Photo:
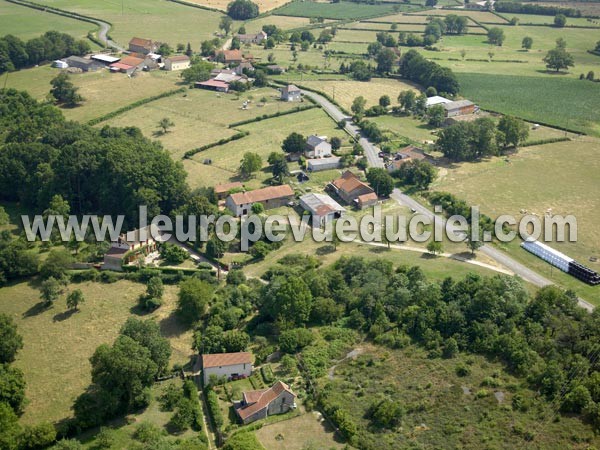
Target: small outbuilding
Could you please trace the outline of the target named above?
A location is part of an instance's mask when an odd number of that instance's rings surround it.
[[[227,93],[229,90],[229,84],[225,82],[212,79],[202,82],[196,82],[194,87],[198,88],[210,90]]]
[[[311,215],[313,226],[322,226],[324,224],[342,216],[347,211],[341,205],[328,195],[324,194],[309,193],[300,197],[300,206]]]
[[[281,100],[291,102],[296,101],[300,101],[302,98],[302,94],[301,89],[296,86],[291,84],[286,86],[281,89]]]
[[[341,163],[341,158],[333,156],[329,157],[317,159],[310,159],[306,161],[307,165],[307,170],[310,172],[315,172],[327,170],[336,169],[340,167]]]
[[[447,118],[457,116],[463,115],[472,114],[476,111],[476,105],[469,100],[459,100],[448,103],[444,103],[442,106],[444,107],[446,116]]]
[[[190,58],[185,55],[176,55],[168,57],[164,61],[164,66],[165,70],[171,71],[175,71],[182,70],[189,68],[191,64]]]

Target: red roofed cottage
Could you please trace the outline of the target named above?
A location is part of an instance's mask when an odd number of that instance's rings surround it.
[[[295,401],[296,396],[291,390],[289,386],[278,380],[272,387],[262,390],[244,392],[242,401],[235,404],[235,409],[242,422],[246,424],[277,414],[283,414],[297,407]]]

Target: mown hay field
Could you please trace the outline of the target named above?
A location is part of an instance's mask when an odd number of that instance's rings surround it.
[[[64,295],[49,309],[44,309],[40,299],[39,282],[33,281],[14,284],[0,289],[0,312],[10,315],[16,323],[24,341],[24,348],[19,352],[15,365],[24,372],[27,384],[26,395],[29,401],[22,419],[23,423],[34,423],[44,420],[56,422],[71,416],[70,408],[77,396],[84,392],[91,380],[89,359],[100,344],[113,342],[127,318],[134,316],[139,295],[145,291],[145,285],[122,280],[112,284],[92,283],[70,284],[68,290],[82,289],[85,299],[78,312],[71,314],[67,312]],[[175,316],[177,287],[166,286],[163,306],[153,313],[142,317],[152,318],[158,322],[164,335],[169,337],[173,351],[171,363],[187,363],[191,354],[191,334],[180,325]]]
[[[392,79],[374,78],[369,82],[364,82],[348,80],[328,81],[302,81],[297,83],[312,89],[320,91],[334,98],[342,106],[349,111],[355,98],[362,95],[367,101],[367,107],[377,105],[380,97],[388,94],[393,106],[398,104],[397,98],[400,92],[406,90],[413,90],[417,92],[418,88],[414,85],[408,82]]]
[[[548,243],[553,247],[599,272],[600,263],[589,261],[589,257],[600,257],[600,237],[597,232],[597,225],[600,220],[600,211],[597,206],[597,200],[600,196],[598,177],[600,170],[600,139],[583,137],[570,141],[522,148],[506,162],[502,157],[475,163],[462,163],[441,172],[441,178],[432,186],[433,190],[451,192],[471,204],[480,206],[482,212],[493,217],[503,214],[510,214],[520,219],[522,209],[543,217],[548,208],[556,215],[574,215],[577,220],[577,243]],[[548,264],[522,250],[516,242],[503,248],[544,275],[567,287],[574,289],[586,300],[596,303],[600,303],[600,294],[597,287],[590,287],[568,275],[562,274],[556,269],[552,272]]]
[[[186,151],[206,145],[234,135],[236,130],[227,127],[230,124],[264,115],[269,115],[287,111],[294,108],[307,105],[306,103],[283,102],[279,100],[279,91],[272,88],[259,88],[243,93],[239,97],[234,94],[223,94],[200,89],[191,89],[181,93],[143,105],[98,125],[125,126],[137,126],[149,138],[159,140],[175,159],[180,159]],[[166,116],[176,124],[165,134],[159,133],[158,122]],[[242,109],[245,101],[250,102],[246,109]],[[261,103],[264,98],[267,103]]]
[[[264,169],[266,168],[268,155],[272,152],[281,152],[281,145],[284,139],[292,132],[297,132],[306,136],[310,134],[325,135],[329,137],[336,136],[346,138],[346,134],[337,128],[336,124],[319,107],[310,110],[283,116],[241,126],[236,128],[251,132],[248,136],[221,146],[217,146],[197,154],[190,160],[184,161],[184,165],[189,175],[188,181],[192,187],[209,186],[237,179],[237,172],[241,158],[245,152],[252,152],[257,153],[262,157]],[[269,171],[261,171],[253,178],[243,183],[251,189],[261,187],[266,179],[272,177]],[[205,159],[211,159],[212,165],[203,164]],[[290,169],[300,168],[296,165],[290,164]]]

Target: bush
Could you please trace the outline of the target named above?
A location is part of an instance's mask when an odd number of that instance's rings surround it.
[[[223,425],[224,421],[219,405],[218,398],[216,394],[213,390],[209,389],[206,393],[206,401],[209,413],[216,429],[220,430]]]
[[[471,369],[468,367],[464,365],[458,365],[455,370],[457,375],[460,377],[464,377],[470,375],[471,373]]]

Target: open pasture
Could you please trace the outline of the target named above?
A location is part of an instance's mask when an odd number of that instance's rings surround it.
[[[253,33],[261,31],[264,25],[274,25],[285,30],[310,26],[310,19],[305,17],[294,17],[286,16],[268,15],[251,20],[244,23],[247,33]]]
[[[44,12],[5,1],[0,2],[0,3],[0,36],[11,34],[23,40],[27,40],[33,38],[38,37],[48,31],[58,31],[72,35],[75,39],[83,39],[87,37],[88,32],[98,28],[93,24],[72,19],[58,15]],[[98,47],[95,44],[88,40],[93,49]]]
[[[560,30],[554,27],[554,16],[541,15],[525,14],[499,13],[504,17],[509,19],[516,17],[519,21],[520,26],[528,24],[547,25],[551,27],[555,30]],[[567,27],[571,26],[594,27],[600,27],[600,19],[574,18],[569,17],[567,20]]]
[[[379,98],[384,95],[389,95],[392,105],[398,105],[397,98],[401,91],[412,89],[418,91],[417,87],[409,82],[391,79],[378,78],[374,78],[369,82],[363,82],[350,80],[328,81],[304,81],[300,84],[309,88],[323,92],[334,98],[338,103],[348,110],[350,110],[352,103],[356,97],[363,96],[367,101],[367,108],[378,104]]]
[[[221,13],[187,6],[166,0],[127,0],[127,2],[86,0],[79,0],[75,2],[68,0],[40,0],[39,3],[105,20],[114,25],[109,34],[115,41],[125,47],[129,41],[134,36],[153,39],[162,42],[166,42],[173,46],[177,44],[190,42],[197,52],[201,41],[213,37],[213,33],[217,31]]]
[[[419,12],[414,14],[416,16],[439,16],[454,15],[465,16],[475,20],[479,22],[492,23],[496,23],[500,24],[508,22],[501,17],[486,11],[474,11],[455,9],[450,10],[436,9],[433,10],[428,10],[423,12]],[[407,15],[411,15],[408,12]]]
[[[283,140],[292,132],[297,132],[306,136],[310,134],[325,135],[329,137],[336,136],[343,138],[347,136],[343,131],[338,129],[335,123],[320,109],[317,108],[238,127],[238,129],[249,131],[250,135],[241,139],[197,153],[191,160],[185,160],[184,165],[189,174],[188,181],[192,187],[209,186],[230,181],[236,178],[240,160],[245,152],[256,152],[263,158],[263,167],[267,167],[267,158],[272,151],[280,152]],[[271,176],[270,172],[262,171],[244,184],[251,188],[261,187],[263,181]],[[212,165],[206,165],[202,163],[206,159],[212,159]],[[290,171],[299,167],[295,164],[290,164]]]
[[[84,392],[91,381],[89,358],[100,344],[113,342],[125,321],[132,315],[140,294],[144,292],[144,285],[121,280],[113,284],[93,283],[70,284],[67,289],[82,289],[86,301],[76,313],[67,312],[64,295],[50,309],[44,309],[40,302],[39,286],[35,280],[29,283],[23,282],[0,289],[0,312],[7,314],[14,319],[24,340],[24,348],[19,352],[15,365],[24,372],[27,384],[26,394],[29,401],[22,419],[23,423],[34,423],[44,420],[55,422],[71,416],[70,408],[77,396]],[[165,336],[170,338],[173,351],[171,363],[187,363],[190,355],[191,334],[182,328],[173,314],[176,306],[176,287],[166,286],[163,307],[143,318],[153,318],[158,321]]]
[[[509,164],[502,158],[492,158],[483,162],[462,163],[443,172],[441,178],[431,188],[435,190],[451,192],[471,204],[480,205],[482,212],[494,217],[503,214],[509,214],[518,218],[523,210],[543,216],[550,207],[553,214],[563,215],[572,214],[577,218],[578,238],[577,243],[551,243],[552,246],[600,272],[600,264],[588,261],[590,256],[600,257],[600,238],[597,232],[597,224],[600,219],[600,212],[596,204],[600,194],[598,175],[600,171],[600,140],[583,136],[572,141],[522,148],[509,157]],[[600,302],[600,293],[597,287],[590,287],[565,274],[568,284],[562,283],[577,290],[588,301]],[[526,263],[533,262],[544,270],[543,274],[549,277],[549,265],[535,257],[530,257]],[[506,248],[516,257],[524,258],[526,252],[513,243]]]
[[[296,107],[299,103],[279,101],[279,92],[271,88],[260,88],[243,93],[239,98],[233,94],[228,95],[200,89],[194,89],[143,105],[98,125],[125,126],[137,126],[149,138],[159,140],[175,159],[180,159],[185,151],[205,145],[233,135],[237,131],[228,128],[228,124],[264,115],[286,111]],[[165,134],[159,133],[157,124],[164,116],[170,119],[176,124]],[[244,101],[250,102],[246,110],[241,108]],[[261,99],[267,99],[266,103],[262,104]]]

